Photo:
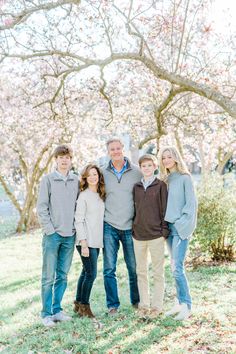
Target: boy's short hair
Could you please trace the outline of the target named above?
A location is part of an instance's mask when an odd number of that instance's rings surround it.
[[[53,154],[54,158],[57,158],[59,156],[69,155],[71,159],[73,155],[73,152],[71,148],[69,146],[65,145],[60,145],[56,147]]]
[[[107,151],[108,149],[110,144],[114,142],[119,142],[122,146],[123,148],[124,146],[124,145],[122,141],[119,137],[113,137],[109,139],[106,143]]]
[[[155,166],[157,166],[157,160],[155,156],[151,154],[145,154],[141,156],[138,161],[140,168],[141,166],[141,164],[145,161],[152,161]]]

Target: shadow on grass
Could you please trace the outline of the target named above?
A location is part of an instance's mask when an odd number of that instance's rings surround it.
[[[193,274],[194,272],[199,273],[203,275],[207,275],[230,274],[236,274],[236,262],[232,262],[228,264],[232,266],[232,269],[228,267],[223,265],[205,266],[200,266],[195,269],[192,269]]]
[[[118,353],[141,353],[149,349],[153,344],[161,342],[162,338],[174,332],[178,326],[183,326],[179,323],[171,319],[160,318],[155,320],[146,319],[141,319],[134,313],[130,315],[126,316],[126,318],[122,320],[122,313],[115,320],[109,319],[104,330],[104,339],[106,339],[105,344],[103,339],[100,344],[98,343],[92,348],[97,353],[107,353],[114,350]],[[113,326],[108,326],[112,320]],[[80,348],[76,347],[77,351]]]
[[[17,315],[19,312],[24,311],[33,304],[39,302],[40,300],[40,295],[36,295],[36,296],[25,298],[22,300],[15,303],[15,306],[11,307],[4,307],[4,312],[3,310],[0,314],[0,320],[3,322],[9,322],[12,317],[13,316]]]
[[[36,352],[55,353],[59,354],[68,351],[71,353],[89,354],[94,353],[98,354],[113,353],[141,353],[154,344],[160,342],[162,338],[174,332],[181,324],[171,319],[159,319],[154,321],[148,320],[140,320],[133,310],[125,309],[117,317],[99,316],[97,317],[103,323],[104,327],[98,330],[95,329],[91,320],[86,318],[82,319],[76,316],[73,317],[73,320],[65,323],[58,323],[55,328],[47,328],[43,327],[39,320],[35,324],[23,327],[10,339],[6,339],[2,342],[7,348],[7,353],[11,354],[15,353],[19,354],[31,351]],[[140,331],[140,336],[135,335]]]
[[[39,282],[40,281],[40,277],[35,276],[33,277],[22,280],[18,280],[7,285],[1,286],[0,287],[0,293],[1,291],[6,292],[13,292],[19,290],[20,290],[25,287],[29,285],[31,285]]]

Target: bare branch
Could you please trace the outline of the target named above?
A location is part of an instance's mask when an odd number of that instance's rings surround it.
[[[138,37],[140,40],[140,44],[139,55],[143,56],[145,46],[151,59],[154,60],[154,57],[153,57],[150,49],[146,41],[143,36],[140,32],[135,24],[130,19],[131,9],[131,5],[129,11],[129,15],[127,16],[115,5],[113,3],[114,8],[126,19],[126,26],[129,34]],[[131,29],[133,28],[134,30]],[[132,6],[132,3],[131,4]]]
[[[174,72],[176,73],[178,70],[180,59],[181,54],[182,50],[183,42],[185,31],[186,23],[188,15],[188,11],[190,0],[188,0],[187,3],[185,11],[185,13],[183,25],[181,36],[179,47],[177,59],[175,68]]]
[[[45,4],[41,3],[42,4],[34,6],[27,8],[26,8],[21,12],[17,14],[11,13],[4,13],[5,18],[8,15],[9,19],[5,25],[0,26],[0,31],[4,30],[8,30],[13,28],[18,25],[26,21],[30,16],[36,12],[44,10],[48,10],[48,11],[67,4],[74,4],[78,5],[80,4],[80,0],[59,0],[56,2],[50,2]]]
[[[74,54],[70,52],[65,52],[58,50],[42,50],[44,51],[38,50],[33,50],[33,53],[31,54],[6,54],[8,53],[2,54],[5,58],[17,58],[22,60],[26,60],[41,57],[50,57],[54,55],[65,58],[67,57],[75,59],[80,61],[84,63],[89,63],[91,62],[90,59]]]
[[[102,20],[105,31],[107,38],[110,51],[110,54],[112,54],[113,50],[112,42],[109,31],[110,27],[110,26],[106,24],[105,18],[103,16],[100,9],[98,9],[100,16]]]
[[[157,133],[149,135],[140,141],[138,147],[140,149],[142,149],[144,145],[150,141],[158,138],[158,134]]]
[[[186,56],[187,48],[188,44],[191,42],[190,37],[190,35],[192,31],[193,25],[195,21],[196,16],[202,5],[202,0],[198,5],[194,13],[191,24],[190,24],[189,28],[185,42],[185,45],[183,51],[182,51],[183,53],[181,62],[180,67],[179,73],[183,72],[182,71],[183,63]]]
[[[111,117],[107,123],[106,125],[108,126],[112,121],[113,119],[113,112],[112,105],[110,99],[106,93],[105,94],[106,82],[104,76],[103,67],[101,70],[101,78],[103,82],[103,84],[100,88],[99,91],[103,97],[107,102],[108,104],[109,110]]]
[[[145,9],[138,13],[130,19],[131,22],[135,19],[149,10],[155,5],[156,1],[152,1],[152,3]],[[131,11],[130,14],[131,16]]]
[[[163,111],[167,108],[171,101],[173,101],[174,97],[179,94],[185,91],[185,89],[181,88],[175,88],[172,86],[168,94],[163,100],[161,104],[155,107],[154,113],[156,121],[157,129],[156,133],[149,135],[140,141],[139,146],[139,148],[142,148],[145,144],[151,140],[156,139],[160,139],[161,136],[166,134],[166,132],[163,126],[163,117],[164,119]]]
[[[147,68],[152,72],[154,76],[158,78],[169,82],[174,85],[177,85],[181,90],[186,91],[192,92],[198,95],[206,98],[218,104],[222,108],[231,116],[236,119],[236,102],[232,100],[228,97],[222,94],[217,90],[207,85],[200,83],[194,81],[183,76],[171,73],[158,65],[155,61],[151,59],[144,55],[139,55],[138,53],[128,52],[126,53],[113,53],[111,56],[104,59],[91,59],[80,57],[80,59],[84,64],[76,67],[76,66],[58,73],[58,77],[63,75],[63,81],[69,75],[74,72],[79,72],[89,67],[94,65],[103,68],[108,65],[116,61],[123,60],[138,61],[142,63]],[[62,87],[60,84],[58,90]],[[57,90],[57,94],[60,92]],[[46,52],[43,53],[46,55]]]

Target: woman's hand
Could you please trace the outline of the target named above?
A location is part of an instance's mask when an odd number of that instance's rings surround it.
[[[87,243],[87,241],[85,240],[81,240],[80,244],[81,246],[81,255],[84,257],[89,257],[89,249]]]
[[[88,246],[82,246],[81,249],[81,255],[84,257],[89,257],[89,250]]]

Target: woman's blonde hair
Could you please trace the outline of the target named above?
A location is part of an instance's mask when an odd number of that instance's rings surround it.
[[[162,157],[163,159],[163,155],[167,150],[176,163],[176,171],[182,174],[186,174],[190,175],[190,173],[184,161],[183,160],[179,151],[176,147],[172,146],[167,146],[160,149],[159,154],[159,163],[160,175],[160,179],[166,182],[167,182],[169,173],[171,172],[163,165]]]

